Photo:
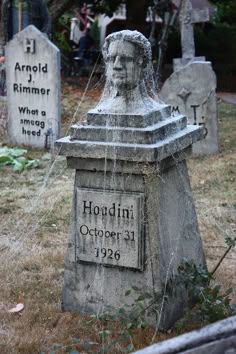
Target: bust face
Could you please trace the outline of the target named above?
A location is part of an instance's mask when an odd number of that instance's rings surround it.
[[[142,79],[142,67],[143,61],[142,57],[137,55],[138,51],[136,49],[135,44],[127,41],[117,40],[113,42],[112,41],[108,49],[107,62],[107,79],[111,82],[118,92],[124,95],[126,90],[133,90],[139,84]]]

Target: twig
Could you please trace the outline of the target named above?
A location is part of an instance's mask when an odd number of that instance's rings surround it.
[[[231,249],[233,246],[234,248],[234,244],[231,244],[222,256],[218,263],[216,265],[212,272],[209,274],[213,275],[214,275],[214,274],[219,267],[222,262]],[[236,236],[233,241],[235,242],[236,240]]]

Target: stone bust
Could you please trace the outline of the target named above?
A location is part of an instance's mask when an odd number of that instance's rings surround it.
[[[151,46],[149,41],[138,31],[133,31],[126,30],[113,33],[106,38],[102,52],[106,67],[106,82],[103,94],[100,101],[93,111],[97,113],[138,114],[146,113],[160,108],[160,102],[157,98],[154,87],[153,72],[151,58],[152,60]]]

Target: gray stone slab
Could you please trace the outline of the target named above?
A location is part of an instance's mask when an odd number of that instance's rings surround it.
[[[90,262],[98,264],[121,267],[132,268],[141,270],[144,264],[143,255],[143,229],[144,205],[143,194],[114,192],[82,188],[77,188],[76,196],[78,228],[78,237],[76,241],[78,251],[76,252],[78,262]]]
[[[151,346],[138,351],[132,354],[202,354],[236,354],[236,316],[234,316],[215,323],[202,328],[174,338]]]
[[[68,137],[63,138],[58,140],[57,143],[58,150],[61,155],[78,157],[83,158],[97,158],[102,159],[102,158],[122,160],[143,161],[151,162],[154,161],[160,161],[190,146],[195,142],[202,138],[204,132],[202,127],[200,130],[198,126],[189,125],[186,129],[182,130],[175,134],[168,136],[165,140],[158,141],[154,144],[134,144],[110,142],[88,141],[72,140]]]
[[[181,69],[185,66],[191,63],[196,62],[205,62],[206,60],[207,59],[203,56],[199,57],[192,57],[178,58],[174,58],[173,61],[173,70],[176,71]]]
[[[204,139],[194,145],[193,150],[194,154],[213,154],[219,152],[218,131],[217,102],[216,101],[216,78],[210,62],[194,62],[175,72],[166,80],[161,90],[160,95],[163,100],[172,106],[172,114],[183,114],[187,116],[188,120],[188,124],[192,124],[204,127]]]
[[[21,145],[28,145],[40,148],[45,148],[46,133],[48,135],[49,142],[52,146],[55,140],[59,137],[60,133],[61,112],[60,111],[60,94],[61,90],[60,83],[60,54],[59,50],[48,38],[32,25],[30,25],[22,31],[15,35],[13,39],[6,45],[6,67],[7,83],[8,105],[8,133],[11,143]]]
[[[114,161],[108,159],[104,160],[91,158],[92,159],[86,158],[87,159],[72,157],[67,156],[67,167],[74,169],[85,170],[94,172],[100,171],[104,171],[106,165],[106,170],[111,171],[111,170],[115,173],[138,174],[143,173],[141,174],[145,175],[149,173],[149,169],[146,169],[145,165],[142,163],[134,161],[127,161],[117,160],[114,167]],[[163,171],[169,168],[174,166],[178,163],[190,157],[192,152],[192,146],[190,146],[178,153],[176,153],[169,157],[159,162],[155,161],[150,165],[154,169],[159,171]]]
[[[131,144],[153,144],[157,141],[163,140],[170,135],[174,134],[179,131],[185,129],[187,124],[187,118],[180,115],[176,117],[170,117],[158,123],[149,126],[144,128],[132,128],[120,127],[106,126],[108,127],[101,126],[79,125],[72,126],[70,130],[70,135],[72,140],[84,140],[108,142],[113,142],[124,143],[128,142]]]
[[[95,108],[88,111],[87,116],[87,123],[90,125],[103,126],[140,128],[144,128],[150,126],[159,122],[169,117],[171,113],[169,105],[161,104],[158,110],[156,108],[150,111],[145,111],[138,113],[130,112],[129,114],[113,113],[99,113],[99,109]]]

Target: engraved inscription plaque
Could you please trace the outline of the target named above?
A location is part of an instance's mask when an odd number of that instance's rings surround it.
[[[77,226],[76,249],[76,257],[78,261],[85,262],[91,262],[111,266],[115,266],[131,268],[142,270],[143,262],[143,227],[144,201],[142,193],[129,193],[87,189],[83,188],[77,188]]]

